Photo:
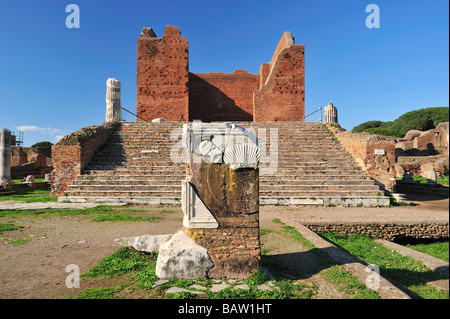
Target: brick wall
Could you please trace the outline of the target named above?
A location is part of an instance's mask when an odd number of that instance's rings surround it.
[[[94,154],[106,141],[112,132],[116,130],[119,124],[113,123],[102,123],[101,125],[85,127],[64,137],[56,144],[52,148],[52,154],[53,166],[51,192],[51,196],[61,196],[65,192],[76,177],[82,171]]]
[[[395,147],[398,148],[400,153],[407,155],[435,155],[440,154],[449,155],[449,122],[444,122],[439,124],[436,128],[423,132],[416,130],[412,130],[408,131],[404,138],[398,139],[398,142]]]
[[[232,73],[189,73],[189,119],[194,120],[199,119],[203,121],[253,121],[253,91],[259,88],[259,74],[251,74],[243,70],[237,70]]]
[[[168,121],[188,121],[188,70],[188,41],[181,34],[180,30],[173,26],[166,26],[163,37],[158,39],[150,28],[144,28],[140,38],[137,41],[137,115],[140,117],[149,121],[156,118],[163,118]]]
[[[181,34],[180,30],[173,26],[166,26],[163,37],[158,39],[151,28],[144,28],[137,42],[137,110],[138,119],[151,120],[157,118],[163,118],[168,121],[185,121],[199,119],[206,121],[302,121],[305,113],[304,45],[295,45],[290,32],[285,32],[278,43],[270,63],[262,63],[259,74],[251,74],[243,70],[238,70],[230,74],[222,73],[189,73],[188,63],[189,59],[188,41]]]
[[[262,65],[260,71],[262,74],[261,78],[266,78],[263,85],[254,92],[254,121],[303,121],[305,114],[305,84],[304,61],[304,45],[293,45],[293,39],[290,32],[285,32],[279,42],[272,59],[269,65],[270,71],[266,77],[268,65]]]
[[[354,158],[359,165],[374,179],[383,185],[388,190],[392,190],[394,183],[391,179],[396,177],[395,166],[396,162],[395,151],[395,146],[396,142],[394,138],[366,133],[356,133],[351,131],[347,131],[335,125],[328,124],[327,126],[339,141]],[[385,155],[377,154],[377,152],[383,150]]]

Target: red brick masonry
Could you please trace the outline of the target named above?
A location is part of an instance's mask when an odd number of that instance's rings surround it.
[[[112,132],[116,129],[119,124],[107,123],[102,123],[101,125],[85,127],[77,131],[66,136],[52,147],[52,154],[53,164],[51,194],[53,196],[62,196],[68,187],[76,177],[82,171],[94,154],[106,141]]]
[[[290,32],[285,32],[280,40],[270,63],[262,63],[259,74],[252,74],[242,70],[237,70],[231,73],[189,73],[189,51],[188,42],[181,34],[180,30],[173,26],[166,26],[163,37],[158,39],[151,28],[144,28],[137,42],[137,113],[141,119],[150,120],[157,118],[163,118],[168,121],[190,121],[194,120],[211,121],[303,121],[305,106],[304,46],[294,44],[294,40]]]

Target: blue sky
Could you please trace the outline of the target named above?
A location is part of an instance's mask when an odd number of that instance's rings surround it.
[[[99,124],[105,120],[106,79],[113,77],[122,82],[122,105],[132,111],[136,110],[136,52],[137,40],[143,27],[153,27],[158,37],[162,36],[165,25],[176,25],[189,42],[190,72],[231,72],[236,69],[243,69],[258,74],[261,63],[269,62],[283,31],[291,31],[297,44],[305,44],[306,100],[306,115],[325,105],[331,100],[338,109],[339,123],[348,130],[363,122],[371,120],[389,121],[406,112],[426,107],[449,106],[449,5],[447,0],[416,1],[386,0],[259,1],[210,1],[76,0],[13,0],[0,0],[0,128],[8,128],[15,132],[24,131],[24,147],[45,140],[52,142],[84,126]],[[71,3],[78,4],[80,11],[80,29],[66,28],[66,6]],[[380,10],[380,28],[367,29],[365,7],[371,3],[377,4]],[[307,121],[319,121],[319,114],[314,114]],[[124,113],[124,120],[135,121],[134,117]]]

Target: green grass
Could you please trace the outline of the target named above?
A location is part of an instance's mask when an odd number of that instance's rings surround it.
[[[446,276],[433,272],[420,262],[409,257],[400,254],[383,246],[383,245],[375,242],[368,236],[358,236],[354,235],[350,236],[343,235],[326,232],[319,233],[324,237],[340,246],[352,254],[368,263],[377,265],[380,269],[380,274],[397,282],[422,298],[427,299],[445,299],[449,298],[449,291],[440,291],[432,287],[426,285],[426,281],[448,278]]]
[[[73,299],[122,299],[121,297],[116,294],[124,288],[120,285],[117,286],[108,288],[90,288],[83,291],[76,297]]]
[[[148,267],[150,263],[148,257],[142,253],[129,249],[125,248],[121,248],[112,254],[106,257],[96,266],[82,275],[81,277],[98,277],[103,276],[108,277],[117,276],[132,272],[136,272],[141,271]]]
[[[437,178],[436,183],[444,185],[449,185],[449,175],[445,175],[447,176],[442,176]]]
[[[12,179],[11,181],[15,184],[19,184],[22,183],[22,179]],[[44,182],[45,180],[45,178],[35,178],[35,182]]]
[[[98,222],[113,221],[120,221],[133,222],[144,221],[151,222],[164,219],[162,217],[144,216],[136,216],[128,215],[129,213],[144,212],[147,210],[142,210],[102,205],[100,205],[95,207],[83,209],[45,209],[23,210],[12,210],[8,209],[4,210],[0,210],[0,217],[8,216],[13,218],[17,216],[30,215],[38,215],[45,214],[46,217],[57,216],[82,216],[80,215],[90,216],[92,221]]]
[[[17,246],[20,245],[25,244],[31,240],[32,239],[21,239],[17,240],[14,240],[9,243],[13,245],[13,246]]]
[[[445,185],[449,185],[449,175],[446,175],[439,177],[436,179],[436,183],[438,184]],[[412,175],[412,179],[417,182],[424,183],[428,183],[428,179],[419,175]],[[397,180],[402,180],[402,177],[396,177]]]
[[[10,223],[0,223],[0,235],[3,235],[3,232],[8,231],[16,230],[24,227],[22,226],[16,226]]]
[[[204,298],[209,299],[309,299],[316,294],[318,287],[314,285],[308,285],[285,278],[286,271],[274,272],[274,277],[269,276],[266,272],[259,271],[243,281],[230,282],[224,280],[230,286],[218,292],[211,292],[210,289],[215,282],[210,279],[183,280],[172,278],[166,283],[153,287],[158,278],[155,273],[157,253],[146,254],[126,248],[122,248],[106,257],[96,266],[82,275],[82,278],[110,278],[132,273],[124,282],[111,288],[92,288],[82,291],[76,298],[92,299],[97,298],[123,298],[130,291],[136,293],[141,297],[146,295],[151,298],[192,299]],[[278,220],[277,222],[283,225],[281,231],[311,248],[311,252],[316,255],[327,279],[352,298],[360,298],[375,299],[379,298],[378,294],[359,282],[355,277],[342,266],[337,266],[327,254],[316,248],[292,227],[284,225]],[[193,290],[200,290],[205,293],[200,296],[191,292],[182,292],[165,295],[165,291],[171,287],[178,287]],[[272,287],[272,290],[265,290],[256,288],[264,283]],[[242,284],[248,285],[248,289],[238,289],[236,286]],[[199,285],[201,289],[190,288],[194,284]],[[262,234],[267,234],[270,230],[262,230]]]
[[[427,244],[418,244],[414,245],[410,244],[406,245],[406,247],[411,248],[424,253],[435,257],[445,261],[449,263],[449,241],[445,241],[447,242],[439,242]]]
[[[381,299],[377,292],[369,289],[366,285],[359,282],[355,276],[348,271],[342,266],[335,263],[330,256],[321,250],[316,248],[313,244],[303,237],[294,227],[285,225],[283,224],[283,230],[288,233],[290,233],[293,238],[309,248],[311,253],[315,255],[320,266],[324,271],[326,277],[329,282],[337,285],[339,290],[345,292],[350,298],[359,299]]]
[[[57,202],[58,198],[57,197],[53,197],[49,195],[50,191],[50,189],[46,189],[48,190],[22,190],[16,194],[8,195],[0,195],[0,200],[11,200],[23,202],[27,203],[36,202]]]
[[[380,296],[374,291],[369,289],[363,284],[355,279],[353,275],[342,266],[335,265],[330,268],[326,270],[326,277],[329,282],[333,283],[338,285],[338,290],[344,292],[348,295],[352,296],[352,299],[380,299]]]

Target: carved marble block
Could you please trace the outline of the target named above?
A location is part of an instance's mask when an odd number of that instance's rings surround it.
[[[227,123],[210,123],[194,122],[185,124],[183,128],[183,143],[186,153],[187,173],[182,185],[182,199],[184,216],[183,223],[189,236],[199,245],[206,248],[214,265],[208,272],[208,278],[229,278],[242,279],[250,276],[260,268],[259,217],[259,168],[260,150],[256,136],[248,130],[241,126]]]

